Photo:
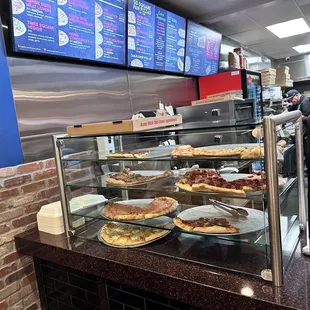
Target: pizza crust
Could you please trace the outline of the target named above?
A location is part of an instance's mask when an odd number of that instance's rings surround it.
[[[194,148],[193,147],[189,145],[185,145],[185,146],[176,147],[171,151],[170,156],[174,158],[181,157],[193,157],[193,152]]]
[[[239,157],[242,159],[253,159],[260,158],[264,156],[264,147],[259,146],[246,148],[244,147],[240,147],[229,149],[223,149],[201,148],[194,148],[189,145],[178,147],[173,149],[170,155],[174,158],[185,157],[195,158],[204,157],[235,157],[233,156]]]
[[[182,182],[177,182],[176,185],[178,187],[181,189],[189,192],[193,192],[193,189],[191,185],[190,184],[180,183]]]
[[[212,226],[198,227],[194,227],[188,224],[184,223],[179,217],[173,219],[174,224],[178,227],[186,231],[192,232],[211,233],[218,234],[235,233],[239,233],[240,231],[241,230],[235,227],[225,227],[216,225]]]
[[[107,154],[106,157],[109,158],[126,158],[128,159],[133,158],[131,159],[138,158],[142,158],[146,156],[150,153],[150,151],[147,151],[143,152],[138,152],[120,153],[115,153]]]
[[[238,195],[245,196],[246,193],[245,192],[243,189],[241,190],[226,188],[218,187],[203,183],[198,183],[200,184],[193,184],[192,187],[193,191],[198,192],[211,192],[220,193],[233,194]]]
[[[111,223],[111,222],[104,225],[101,230],[101,236],[102,240],[111,245],[116,246],[133,246],[142,245],[153,240],[155,240],[167,234],[167,231],[154,228],[142,227],[135,226],[131,225],[127,225],[116,223]]]
[[[240,159],[254,159],[264,157],[264,147],[254,147],[252,148],[248,148],[243,151],[240,157],[242,158]]]
[[[114,178],[113,179],[113,174],[110,178],[108,175],[105,179],[105,180],[107,184],[116,185],[125,185],[123,186],[133,185],[144,184],[142,183],[151,182],[160,179],[169,177],[173,174],[167,171],[163,173],[155,176],[148,177],[147,176],[145,180],[139,181],[132,181],[118,180]]]
[[[193,150],[193,156],[196,157],[228,157],[239,156],[242,154],[242,150],[240,148],[232,149],[206,149],[198,148]]]
[[[131,221],[149,219],[158,217],[175,211],[178,205],[177,201],[169,197],[160,197],[154,199],[151,203],[143,207],[128,206],[123,204],[112,202],[105,206],[102,211],[102,215],[107,218],[114,220],[125,221]]]

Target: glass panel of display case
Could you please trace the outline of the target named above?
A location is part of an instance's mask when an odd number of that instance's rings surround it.
[[[129,231],[131,244],[140,239],[135,234],[155,234],[155,238],[149,237],[143,242],[133,246],[139,249],[190,261],[218,268],[259,276],[263,270],[270,267],[268,238],[264,238],[267,232],[268,220],[265,208],[264,193],[263,157],[262,144],[252,134],[253,124],[249,126],[212,128],[204,129],[194,128],[183,130],[143,133],[118,136],[61,139],[62,165],[70,229],[72,234],[79,237],[97,241],[109,246],[128,247],[116,244],[121,230]],[[104,239],[102,229],[111,229],[112,239]],[[180,152],[172,156],[171,152],[181,146]],[[130,154],[128,159],[114,153]],[[128,212],[135,215],[128,218]],[[246,158],[241,158],[244,151]],[[119,209],[123,210],[119,216]],[[183,148],[186,144],[191,146]]]

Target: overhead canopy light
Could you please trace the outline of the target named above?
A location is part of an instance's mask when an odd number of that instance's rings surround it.
[[[297,19],[291,20],[289,21],[276,24],[269,26],[266,27],[266,28],[280,38],[284,38],[310,32],[310,28],[309,27],[303,18],[299,18]]]
[[[303,53],[310,52],[310,44],[307,44],[303,45],[299,45],[292,48],[294,49],[299,53]]]

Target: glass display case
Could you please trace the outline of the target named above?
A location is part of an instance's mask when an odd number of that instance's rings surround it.
[[[263,123],[238,124],[227,121],[190,123],[154,131],[90,136],[54,136],[55,155],[60,185],[65,228],[68,236],[101,242],[104,247],[132,248],[136,251],[146,251],[207,266],[215,270],[222,269],[260,277],[273,282],[278,286],[282,284],[282,278],[305,224],[305,211],[301,114],[298,110],[279,117],[266,118]],[[289,141],[282,141],[280,131],[293,124],[295,129],[296,143],[297,173],[285,178],[278,174],[286,159],[285,150],[290,148]],[[263,129],[256,129],[260,134],[260,138],[253,136],[253,130],[263,125]]]

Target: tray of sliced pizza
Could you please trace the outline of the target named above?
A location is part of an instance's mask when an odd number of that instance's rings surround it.
[[[219,193],[235,195],[241,196],[245,196],[250,193],[261,193],[261,191],[266,189],[266,177],[264,172],[256,172],[252,174],[225,174],[221,175],[218,171],[206,169],[194,169],[187,172],[176,184],[179,189],[184,190],[190,192],[202,192]]]
[[[112,173],[105,176],[104,177],[105,182],[109,185],[118,186],[130,186],[141,185],[153,182],[162,179],[168,178],[174,175],[173,174],[173,173],[169,171],[156,171],[152,170],[148,171],[149,170],[139,171],[131,171],[131,168],[127,168],[118,173]]]
[[[257,232],[265,229],[268,224],[267,214],[262,211],[254,209],[244,208],[250,214],[246,217],[234,217],[219,209],[212,205],[204,205],[188,209],[182,212],[173,220],[175,225],[185,231],[193,233],[212,235],[239,235]]]
[[[134,151],[125,152],[121,152],[106,154],[107,159],[114,159],[112,158],[119,159],[143,159],[143,158],[147,159],[151,159],[164,157],[169,156],[171,151],[178,146],[174,145],[174,146],[167,145],[169,146],[162,146],[146,148],[142,149],[138,149]]]
[[[264,149],[263,145],[252,143],[254,144],[248,144],[242,145],[237,144],[227,145],[209,146],[205,147],[195,148],[189,145],[181,146],[177,147],[171,151],[170,156],[173,158],[224,158],[247,159],[258,159],[264,157]]]
[[[101,212],[102,216],[110,220],[123,221],[142,221],[159,217],[173,212],[177,209],[178,203],[175,199],[168,197],[159,197],[154,199],[140,199],[130,200],[115,202],[111,202],[104,206]]]
[[[149,227],[144,226],[140,226],[129,224],[120,223],[112,222],[107,223],[102,227],[98,233],[98,239],[105,244],[113,247],[122,248],[132,248],[144,246],[151,243],[161,239],[168,235],[174,227],[172,220],[168,217],[163,216],[156,219],[150,220],[148,222]]]

